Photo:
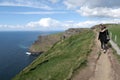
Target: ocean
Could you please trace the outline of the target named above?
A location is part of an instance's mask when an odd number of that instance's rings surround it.
[[[25,53],[29,50],[28,49],[32,44],[33,42],[34,44],[35,39],[36,41],[39,35],[46,35],[56,33],[58,33],[58,31],[51,32],[47,32],[33,31],[15,31],[11,32],[13,31],[8,32],[10,31],[6,31],[4,32],[0,32],[0,80],[10,80],[17,74],[27,66],[35,59],[38,57],[36,56],[30,56]]]

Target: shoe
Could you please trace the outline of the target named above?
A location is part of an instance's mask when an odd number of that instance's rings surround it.
[[[102,51],[105,53],[106,53],[107,50]]]

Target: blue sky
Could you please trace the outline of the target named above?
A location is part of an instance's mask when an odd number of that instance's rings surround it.
[[[51,30],[65,30],[69,28],[75,28],[82,27],[82,28],[86,27],[90,27],[97,24],[104,23],[120,23],[120,1],[118,0],[99,0],[101,1],[95,0],[0,0],[0,31],[13,30],[17,31],[18,30],[22,31],[25,30],[31,31],[32,30],[46,31]]]

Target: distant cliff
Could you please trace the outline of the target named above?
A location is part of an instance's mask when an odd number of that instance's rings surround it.
[[[29,49],[29,53],[30,52],[33,54],[37,54],[45,52],[50,49],[53,45],[54,44],[59,41],[70,37],[71,36],[75,34],[77,34],[84,30],[83,28],[71,28],[62,33],[53,34],[44,36],[41,36],[41,35],[37,38],[39,39],[35,41]]]

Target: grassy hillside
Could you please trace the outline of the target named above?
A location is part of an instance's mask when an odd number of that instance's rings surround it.
[[[59,41],[62,34],[63,33],[55,33],[57,34],[53,34],[44,36],[39,36],[37,41],[33,42],[35,43],[33,44],[32,45],[29,49],[30,52],[37,53],[41,53],[46,51],[51,48],[53,44]]]
[[[94,38],[94,34],[92,30],[85,30],[84,32],[80,32],[82,33],[69,37],[71,38],[66,39],[63,41],[61,41],[56,44],[49,50],[45,53],[39,56],[32,64],[27,67],[16,76],[13,80],[65,80],[70,78],[72,74],[76,69],[81,67],[82,66],[86,63],[87,57],[91,50],[91,45],[93,42]]]
[[[112,40],[116,42],[120,48],[120,24],[108,24],[110,25],[106,25],[109,26],[109,30],[112,34]],[[116,54],[116,52],[113,48],[114,54],[117,58],[120,63],[120,55]],[[115,34],[117,37],[117,41],[115,41]]]
[[[114,40],[118,45],[120,48],[120,24],[113,24],[112,26],[112,24],[108,26],[110,27],[109,30],[112,34],[112,36],[113,42]],[[117,36],[117,40],[115,41],[115,34]]]

